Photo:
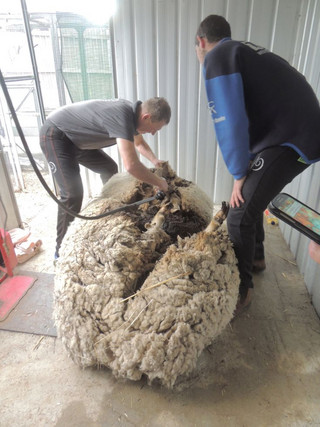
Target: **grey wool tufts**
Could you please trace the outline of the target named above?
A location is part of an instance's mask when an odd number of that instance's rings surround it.
[[[72,223],[64,240],[56,272],[54,317],[59,336],[72,359],[81,367],[98,366],[103,365],[111,369],[116,377],[138,380],[146,376],[150,384],[156,382],[173,389],[182,379],[191,375],[203,350],[222,332],[233,316],[238,296],[239,278],[236,259],[232,246],[222,222],[228,213],[226,204],[212,219],[213,208],[212,201],[194,184],[178,177],[166,162],[156,173],[165,177],[169,183],[169,193],[163,201],[156,201],[94,221],[85,221],[77,219]],[[94,215],[152,196],[153,188],[135,179],[126,172],[112,177],[104,187],[100,198],[95,200],[82,212],[86,215]]]

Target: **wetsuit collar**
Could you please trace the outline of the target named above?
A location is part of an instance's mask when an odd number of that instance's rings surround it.
[[[221,39],[218,44],[218,45],[226,41],[232,40],[231,39],[231,37],[226,37],[222,39]]]

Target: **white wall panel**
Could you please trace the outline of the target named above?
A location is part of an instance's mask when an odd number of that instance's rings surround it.
[[[116,57],[116,62],[118,89],[118,95],[120,98],[137,99],[136,59],[134,33],[134,19],[133,10],[134,1],[130,0],[120,0],[117,12],[114,18],[114,34]]]
[[[254,41],[258,45],[263,46],[270,50],[273,42],[274,27],[276,19],[277,13],[277,5],[278,1],[276,0],[263,1],[253,0],[252,3],[252,11],[250,27],[247,36],[248,40]]]
[[[243,40],[247,40],[248,34],[250,27],[252,15],[252,0],[240,0],[236,1],[231,1],[227,2],[227,8],[225,17],[231,25],[232,35],[233,39]]]
[[[135,0],[133,9],[134,29],[134,36],[136,63],[137,94],[139,98],[146,99],[149,93],[157,94],[157,52],[156,47],[157,43],[156,36],[156,29],[154,23],[156,22],[153,2],[146,2],[143,0]]]
[[[170,124],[162,129],[158,137],[158,154],[161,160],[169,160],[172,167],[177,171],[178,157],[178,130],[176,125],[178,122],[178,97],[179,84],[178,73],[179,55],[176,43],[178,37],[179,31],[177,23],[178,17],[178,9],[179,3],[175,0],[160,0],[156,2],[156,15],[158,20],[156,25],[157,31],[157,40],[160,40],[157,44],[157,95],[166,97],[171,107],[172,113]]]
[[[292,62],[294,51],[294,44],[296,39],[297,25],[299,19],[300,11],[301,0],[278,0],[276,4],[276,15],[274,31],[274,37],[273,42],[270,49],[290,62]]]
[[[198,122],[197,115],[199,77],[198,79],[199,66],[196,60],[194,44],[196,30],[200,16],[198,2],[191,0],[181,0],[179,7],[179,20],[178,25],[179,31],[178,48],[179,56],[178,79],[178,121],[177,125],[178,129],[177,139],[178,147],[178,156],[177,173],[187,179],[194,181],[196,172],[197,151],[196,153],[197,143],[196,139]]]

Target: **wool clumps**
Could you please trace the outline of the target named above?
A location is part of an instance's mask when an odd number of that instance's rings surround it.
[[[222,223],[227,213],[226,205],[212,218],[213,206],[210,200],[201,189],[194,184],[178,177],[165,162],[163,167],[154,171],[168,180],[170,190],[163,201],[155,201],[93,221],[75,220],[70,226],[61,249],[61,256],[56,268],[54,314],[58,335],[62,340],[68,353],[76,364],[82,367],[103,366],[110,368],[116,377],[138,380],[145,375],[150,383],[157,382],[172,389],[181,378],[187,378],[195,369],[199,356],[206,347],[210,345],[232,319],[238,297],[239,277],[236,258],[225,228]],[[101,195],[81,212],[86,215],[97,215],[125,204],[129,204],[153,195],[153,188],[135,179],[126,172],[112,177],[104,187]]]

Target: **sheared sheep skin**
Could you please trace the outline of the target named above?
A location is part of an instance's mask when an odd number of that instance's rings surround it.
[[[188,377],[194,370],[200,354],[223,330],[233,317],[238,295],[239,275],[235,254],[225,228],[221,223],[221,213],[211,221],[213,209],[212,202],[195,184],[178,177],[166,162],[156,173],[165,177],[169,183],[169,195],[161,202],[157,200],[134,209],[117,213],[98,220],[90,221],[75,219],[70,226],[62,246],[60,258],[56,268],[54,316],[58,334],[72,359],[81,367],[104,366],[110,368],[115,376],[136,380],[145,375],[150,383],[157,382],[169,388],[174,388],[179,379]],[[153,188],[135,179],[126,172],[112,177],[103,189],[101,197],[93,201],[81,214],[95,215],[152,195]],[[179,237],[179,223],[183,229],[183,237]],[[191,236],[184,236],[189,226]]]

